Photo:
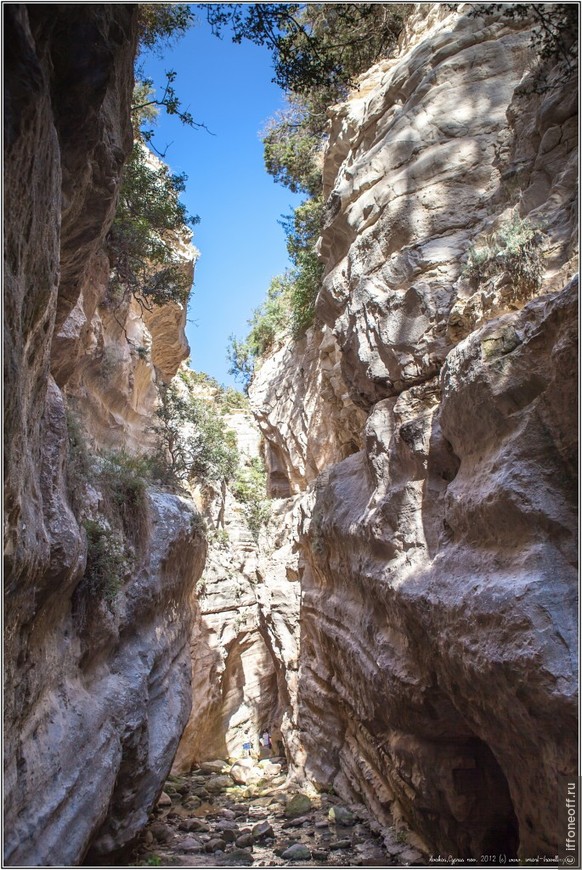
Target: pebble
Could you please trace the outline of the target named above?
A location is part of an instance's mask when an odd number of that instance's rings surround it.
[[[285,860],[297,861],[304,860],[309,860],[311,857],[311,850],[306,846],[297,842],[285,850],[280,856]]]
[[[409,848],[401,852],[399,856],[399,861],[405,864],[422,864],[423,860],[424,860],[420,852],[413,848]]]
[[[342,806],[334,806],[329,809],[328,817],[331,822],[343,826],[350,826],[354,824],[355,818],[351,811]]]
[[[351,847],[352,844],[350,839],[343,839],[336,841],[329,844],[329,850],[340,850],[352,848]]]
[[[204,762],[200,764],[200,769],[203,773],[208,774],[218,774],[222,773],[225,769],[229,767],[226,761],[219,759],[216,760]]]
[[[207,853],[212,853],[221,850],[223,852],[226,847],[226,843],[224,839],[219,838],[215,838],[210,840],[206,843],[204,848]]]
[[[182,803],[184,808],[193,810],[199,808],[202,803],[201,799],[197,796],[191,795],[186,798]]]
[[[205,762],[201,773],[170,780],[164,793],[170,801],[164,806],[158,804],[157,820],[152,820],[145,834],[142,856],[149,857],[156,849],[170,865],[190,867],[198,861],[209,867],[269,867],[285,865],[297,867],[330,866],[378,867],[422,865],[422,855],[407,843],[397,845],[400,855],[393,861],[392,854],[371,831],[365,819],[357,815],[336,796],[320,795],[314,805],[313,799],[303,792],[286,793],[284,782],[281,789],[270,780],[259,787],[236,788],[225,761]],[[262,764],[267,773],[269,761]],[[196,858],[203,851],[207,857]],[[202,804],[199,798],[207,798]]]
[[[166,807],[172,805],[172,801],[170,796],[167,792],[163,791],[160,796],[157,803],[158,807]]]
[[[288,801],[285,810],[285,816],[288,818],[294,818],[305,815],[307,813],[312,809],[312,803],[309,797],[302,793],[297,793]]]
[[[234,821],[227,819],[222,821],[219,821],[217,826],[220,831],[234,831],[239,833],[239,828],[238,824]]]
[[[169,841],[171,837],[171,831],[163,824],[159,822],[155,822],[151,825],[150,830],[154,839],[159,842],[164,843]]]
[[[211,794],[216,794],[233,785],[233,779],[228,775],[218,775],[210,778],[206,784],[206,790]]]
[[[178,842],[176,845],[177,849],[184,852],[202,852],[204,847],[201,841],[193,837],[186,837]]]
[[[179,829],[190,832],[203,832],[207,833],[210,829],[208,824],[198,819],[194,818],[190,818],[188,819],[184,819],[179,825]]]
[[[289,819],[284,822],[282,826],[284,829],[296,827],[299,827],[305,823],[309,823],[310,819],[306,816],[298,816],[300,817]]]
[[[253,864],[254,859],[252,854],[245,849],[236,849],[223,855],[218,859],[217,864],[219,866],[235,866],[233,867],[249,866]]]
[[[255,825],[252,829],[252,835],[255,841],[260,841],[265,839],[274,837],[274,833],[273,829],[271,825],[268,821],[263,821]]]

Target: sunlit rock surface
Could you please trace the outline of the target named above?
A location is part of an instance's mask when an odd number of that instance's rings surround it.
[[[299,641],[299,599],[297,533],[293,499],[272,502],[269,522],[253,537],[242,505],[225,486],[211,498],[204,511],[208,527],[209,552],[204,572],[192,595],[194,618],[191,638],[192,660],[192,712],[177,753],[174,770],[183,773],[205,760],[245,756],[244,744],[251,743],[253,753],[260,754],[259,738],[267,728],[271,736],[275,754],[284,754],[287,737],[295,732],[295,722]],[[260,433],[249,412],[236,412],[226,416],[225,423],[235,432],[242,459],[259,457],[261,450]]]
[[[137,415],[150,403],[151,374],[130,366],[126,340],[116,341],[123,329],[152,337],[178,327],[159,367],[184,356],[183,311],[136,325],[134,310],[118,326],[104,323],[114,312],[98,312],[109,273],[102,247],[114,214],[122,164],[132,146],[130,110],[137,26],[134,6],[41,6],[15,4],[4,15],[6,46],[5,204],[8,216],[5,241],[5,556],[4,739],[5,757],[4,860],[8,866],[68,866],[80,863],[86,854],[102,862],[130,843],[141,830],[167,776],[190,709],[189,592],[202,569],[205,549],[192,503],[151,487],[146,493],[131,567],[128,562],[118,593],[110,599],[91,594],[83,577],[87,559],[87,535],[82,523],[101,520],[106,495],[85,479],[73,485],[64,391],[68,379],[85,364],[104,386],[90,397],[91,379],[79,386],[79,405],[101,407],[100,426],[92,430],[98,446],[108,446],[109,426],[129,431],[127,408]],[[96,361],[108,348],[120,358],[107,377]],[[114,445],[132,447],[127,437]]]
[[[266,442],[266,456],[270,494],[276,498],[284,498],[302,491],[326,466],[342,459],[361,448],[361,434],[365,416],[350,398],[340,367],[341,357],[337,343],[329,329],[316,326],[309,330],[304,338],[293,344],[285,343],[265,359],[254,378],[250,392],[251,406]]]
[[[479,860],[482,854],[554,856],[562,845],[558,828],[559,776],[576,768],[576,348],[577,314],[575,177],[577,120],[574,83],[559,85],[554,74],[544,94],[531,93],[531,34],[522,23],[476,18],[435,5],[425,17],[414,15],[396,58],[372,68],[350,100],[334,109],[323,172],[329,205],[320,247],[326,273],[317,313],[338,344],[342,379],[352,403],[366,412],[360,449],[344,458],[321,451],[322,463],[308,460],[309,438],[288,438],[297,402],[289,385],[293,349],[283,347],[262,366],[253,388],[261,428],[286,480],[309,483],[299,519],[300,651],[292,775],[366,805],[382,826],[409,827],[412,841],[429,852]],[[518,213],[543,229],[543,267],[539,286],[522,287],[508,271],[478,282],[463,272],[469,251]],[[307,404],[311,418],[325,417],[324,397]]]

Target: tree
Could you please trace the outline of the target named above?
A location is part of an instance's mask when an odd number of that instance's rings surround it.
[[[107,241],[108,251],[112,265],[111,296],[117,300],[130,291],[146,308],[153,304],[164,304],[169,301],[186,302],[190,289],[190,281],[177,252],[176,242],[188,243],[187,225],[194,226],[199,218],[190,216],[178,197],[185,187],[185,176],[172,174],[169,168],[152,155],[138,138],[124,167],[118,207]]]
[[[160,388],[160,402],[156,412],[157,420],[153,428],[157,436],[161,463],[166,467],[168,482],[174,482],[195,480],[200,483],[211,481],[229,480],[235,474],[239,460],[235,433],[224,429],[224,420],[207,400],[183,393],[173,384]]]
[[[233,41],[238,42],[247,39],[259,45],[266,45],[272,52],[275,72],[274,81],[285,90],[304,94],[315,88],[345,88],[361,72],[394,45],[409,4],[335,3],[282,4],[276,3],[242,4],[221,3],[217,4],[205,4],[207,19],[215,33],[220,34],[227,28],[231,29]]]

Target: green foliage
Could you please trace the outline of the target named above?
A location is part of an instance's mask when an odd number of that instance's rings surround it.
[[[232,387],[222,385],[213,377],[203,372],[197,372],[188,368],[181,368],[177,375],[181,381],[190,389],[201,386],[207,389],[212,395],[215,408],[220,414],[224,415],[236,410],[247,410],[249,406],[248,397]]]
[[[140,48],[163,50],[182,36],[195,20],[194,12],[188,4],[166,3],[145,4],[141,3],[138,6],[138,36]]]
[[[124,534],[135,546],[139,545],[147,524],[147,510],[146,481],[151,480],[153,471],[152,462],[149,458],[132,456],[124,451],[106,453],[100,462],[99,479],[112,522],[122,527]]]
[[[292,336],[298,340],[312,324],[315,317],[315,302],[320,287],[323,268],[315,251],[315,244],[320,233],[323,216],[324,204],[321,198],[309,199],[294,210],[293,215],[284,219],[283,224],[286,234],[288,252],[294,267],[291,273],[290,305],[292,324]]]
[[[88,486],[94,486],[101,491],[100,519],[84,518],[83,525],[87,534],[87,564],[84,576],[84,586],[89,594],[110,604],[120,590],[124,578],[134,565],[136,552],[143,541],[147,522],[147,504],[145,479],[150,477],[150,461],[144,458],[132,457],[123,452],[91,457],[84,432],[79,419],[72,410],[67,409],[68,443],[67,483],[72,505],[77,517],[86,513],[86,491]]]
[[[230,541],[229,535],[227,530],[223,528],[211,530],[208,536],[209,543],[222,550],[227,549]],[[196,588],[200,591],[200,585]]]
[[[272,348],[276,335],[289,326],[293,339],[299,339],[314,322],[316,298],[321,284],[322,268],[314,247],[321,230],[324,205],[322,195],[322,152],[325,141],[329,106],[346,95],[355,78],[377,60],[393,50],[409,9],[408,4],[348,3],[312,4],[210,4],[206,6],[210,23],[218,33],[228,25],[232,28],[234,42],[246,39],[270,47],[274,56],[275,79],[288,93],[288,107],[269,122],[263,134],[265,165],[270,174],[293,191],[307,194],[309,199],[283,220],[292,268],[269,287],[266,301],[254,312],[249,324],[250,330],[244,341],[231,336],[228,351],[231,372],[248,391],[257,360]]]
[[[247,464],[239,467],[231,488],[236,500],[242,503],[246,521],[254,540],[258,541],[261,528],[267,523],[270,517],[270,503],[266,496],[266,472],[261,458],[255,457],[247,462]]]
[[[265,355],[273,346],[276,336],[281,334],[288,328],[291,308],[290,300],[292,288],[292,280],[289,273],[273,278],[268,289],[266,301],[255,310],[248,322],[250,329],[246,338],[240,342],[235,336],[230,336],[230,343],[227,351],[230,364],[230,372],[243,384],[244,390],[248,390],[257,359]]]
[[[346,86],[355,74],[367,68],[378,57],[388,52],[394,45],[407,10],[407,4],[337,3],[280,4],[274,3],[235,4],[205,4],[206,17],[216,34],[229,27],[235,43],[247,39],[258,45],[265,45],[271,50],[275,74],[274,81],[285,90],[304,93],[314,88]]]
[[[153,428],[158,437],[159,455],[166,470],[165,478],[168,483],[195,480],[200,483],[212,481],[229,480],[234,474],[239,461],[235,433],[225,429],[222,417],[208,400],[184,393],[174,384],[162,387],[160,394],[160,403],[156,412],[157,421]]]
[[[470,248],[464,274],[477,281],[484,281],[506,272],[510,274],[516,297],[520,293],[531,293],[537,291],[541,284],[543,272],[542,248],[543,238],[541,231],[528,221],[515,214],[511,220],[502,225],[499,229],[480,244]]]
[[[232,387],[225,387],[217,397],[221,413],[225,414],[240,410],[249,410],[249,401],[247,396]]]
[[[322,187],[321,166],[321,154],[323,143],[323,130],[313,124],[305,100],[297,96],[290,95],[288,108],[274,116],[268,123],[262,135],[264,147],[264,159],[267,172],[273,176],[274,180],[286,186],[294,193],[302,192],[314,197],[320,195]]]
[[[87,563],[84,577],[84,581],[89,594],[108,603],[112,602],[120,590],[125,576],[130,568],[122,535],[119,531],[108,527],[101,523],[91,520],[85,520],[84,526],[87,536]]]
[[[473,16],[500,16],[512,21],[530,21],[533,25],[531,47],[539,62],[531,88],[533,92],[544,93],[551,87],[559,87],[576,76],[578,64],[578,43],[579,5],[575,3],[488,3],[474,5],[469,14]],[[550,86],[548,76],[552,66],[557,73]]]
[[[116,215],[108,237],[108,250],[113,270],[111,289],[113,296],[122,297],[128,290],[145,305],[163,304],[169,301],[186,302],[190,287],[170,237],[184,236],[184,225],[196,223],[197,219],[189,216],[178,195],[184,190],[185,176],[172,174],[167,166],[156,160],[140,141],[136,141],[129,160],[124,167],[120,196]]]
[[[330,3],[298,5],[289,17],[282,15],[282,10],[273,10],[271,16],[281,29],[271,46],[276,58],[277,81],[288,93],[288,109],[277,114],[268,124],[263,134],[265,166],[271,175],[294,192],[302,192],[317,198],[322,192],[321,164],[327,126],[327,111],[330,105],[345,97],[356,76],[362,73],[381,57],[389,55],[395,46],[405,18],[409,11],[406,4],[342,4]]]
[[[244,341],[231,336],[227,352],[230,365],[230,371],[243,385],[244,389],[248,390],[257,361],[271,350],[278,335],[283,335],[288,329],[295,340],[300,339],[315,320],[315,302],[321,284],[322,266],[315,251],[315,244],[319,234],[323,212],[323,201],[318,198],[308,200],[298,207],[293,214],[284,218],[282,222],[287,238],[287,247],[293,267],[283,275],[275,277],[270,284],[265,302],[256,309],[248,322],[250,329]]]
[[[93,479],[94,475],[93,464],[90,457],[85,436],[80,419],[71,409],[67,408],[66,415],[68,438],[68,461],[66,469],[67,479],[67,489],[76,515],[78,515],[83,504],[85,488]]]

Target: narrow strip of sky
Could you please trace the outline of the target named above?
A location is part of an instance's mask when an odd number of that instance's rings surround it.
[[[161,87],[166,70],[176,70],[175,88],[184,108],[213,133],[190,129],[162,111],[156,125],[155,145],[161,151],[167,148],[165,159],[174,172],[185,172],[189,178],[182,198],[189,212],[200,217],[192,240],[202,254],[196,268],[195,284],[188,315],[187,335],[191,348],[191,367],[215,377],[221,384],[236,384],[228,372],[227,347],[231,333],[243,338],[248,331],[247,320],[262,301],[272,277],[284,271],[289,264],[283,229],[277,220],[290,212],[302,199],[274,182],[264,169],[263,147],[258,134],[270,117],[285,104],[281,90],[271,82],[273,74],[269,50],[249,43],[234,44],[227,34],[221,40],[212,35],[201,12],[198,23],[160,58],[150,54],[142,58],[145,74]]]

